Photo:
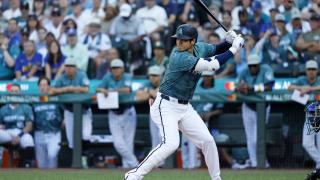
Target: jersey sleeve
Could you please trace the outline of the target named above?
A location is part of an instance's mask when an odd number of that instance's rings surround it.
[[[291,83],[294,85],[300,86],[304,85],[304,81],[305,83],[304,78],[302,75],[301,77],[299,77]]]

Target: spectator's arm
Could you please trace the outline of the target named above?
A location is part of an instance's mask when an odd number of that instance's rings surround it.
[[[235,67],[235,65],[233,64],[227,64],[225,69],[220,73],[217,75],[216,74],[216,78],[222,78],[228,75],[234,71]]]
[[[296,46],[297,50],[301,50],[299,51],[305,50],[311,46],[311,44],[305,41],[304,40],[301,35],[300,35],[297,40],[296,42]]]
[[[183,12],[180,17],[180,19],[182,22],[186,22],[187,20],[188,15],[192,7],[192,2],[191,1],[187,1],[184,6],[184,8]]]
[[[27,78],[29,78],[33,77],[34,74],[38,71],[38,67],[36,66],[32,66],[31,71],[27,74]]]
[[[16,71],[15,73],[16,79],[21,79],[22,75],[21,71]]]
[[[51,69],[50,65],[46,63],[45,66],[45,76],[49,79],[51,80]]]
[[[63,63],[63,66],[62,64],[58,70],[57,75],[56,73],[55,80],[56,80],[62,75],[65,69],[65,65]]]
[[[97,88],[96,91],[98,93],[102,93],[106,95],[108,94],[108,90],[104,88]]]
[[[130,87],[121,87],[123,88],[119,88],[116,90],[120,93],[130,93],[131,91]]]
[[[135,100],[139,102],[142,101],[147,101],[150,97],[147,91],[149,90],[145,89],[142,89],[144,90],[138,90],[135,95],[136,100],[135,98]]]
[[[7,49],[3,49],[2,48],[5,62],[6,63],[8,67],[14,67],[15,64],[15,60],[14,59],[10,54]]]
[[[68,92],[66,93],[88,93],[89,91],[89,87],[82,87],[84,86],[80,87],[70,86],[69,87],[66,91]]]

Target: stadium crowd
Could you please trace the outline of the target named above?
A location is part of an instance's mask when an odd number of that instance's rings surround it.
[[[0,80],[37,81],[41,92],[56,94],[67,93],[88,92],[87,86],[89,81],[93,79],[100,79],[102,82],[96,91],[106,93],[112,88],[124,93],[130,92],[129,88],[132,77],[148,77],[151,83],[156,83],[145,89],[138,92],[137,96],[144,100],[151,96],[155,96],[154,87],[159,86],[159,82],[153,82],[156,76],[162,76],[169,62],[170,52],[175,45],[175,41],[171,37],[179,25],[187,23],[197,27],[199,35],[198,41],[216,44],[225,40],[226,32],[211,18],[191,0],[46,0],[1,0],[0,5]],[[246,41],[245,46],[240,52],[217,72],[205,76],[212,76],[216,79],[229,77],[238,79],[237,91],[244,93],[251,91],[260,92],[261,88],[257,83],[267,83],[275,77],[297,77],[304,74],[306,69],[317,69],[320,62],[320,0],[203,0],[212,12],[229,30],[234,30],[244,36]],[[132,144],[134,133],[127,139],[123,139],[118,128],[112,120],[109,124],[112,133],[117,133],[118,140],[114,144],[117,151],[122,157],[122,168],[132,168],[139,163],[134,155]],[[61,120],[61,114],[54,114],[57,108],[53,105],[48,107],[34,106],[34,118],[29,106],[20,107],[24,121],[33,121],[44,117],[37,112],[42,110],[51,111],[52,118],[59,124]],[[20,137],[22,145],[28,153],[28,147],[34,146],[32,137],[28,135],[32,128],[27,123],[26,126],[18,125],[19,131],[8,133],[13,137]],[[264,75],[270,79],[264,80],[247,80],[244,73],[258,65],[262,68]],[[123,115],[136,119],[133,105],[108,114],[110,119],[119,119]],[[248,147],[251,164],[247,166],[257,167],[255,153],[256,140],[248,142]],[[83,116],[88,130],[83,131],[85,135],[90,135],[92,113],[90,108],[86,107]],[[59,137],[54,135],[60,127],[53,123],[50,128],[42,132],[41,123],[35,128],[50,137]],[[57,155],[58,148],[47,156],[49,164],[38,162],[39,167],[56,167],[55,159],[50,159],[52,155]],[[69,123],[65,121],[68,141],[72,141],[72,117]],[[9,110],[0,110],[0,129],[9,128],[4,126],[5,117]],[[256,111],[249,103],[242,106],[243,114]],[[227,158],[231,166],[236,168],[240,167],[227,153],[223,153]],[[72,111],[70,107],[64,107],[64,118],[72,116]],[[48,144],[45,139],[38,138],[35,143]],[[0,130],[0,142],[11,138],[3,138]],[[47,90],[52,80],[54,88]],[[212,114],[203,116],[206,121]],[[16,138],[10,141],[17,145]],[[20,91],[19,86],[12,91]],[[36,132],[35,136],[40,136],[41,132]],[[316,166],[320,169],[320,159]],[[148,97],[143,97],[145,93],[149,93]],[[111,83],[114,81],[121,81],[121,83]],[[43,152],[36,157],[44,156]],[[214,105],[221,109],[222,105]],[[262,90],[267,90],[266,85]],[[309,93],[312,89],[305,90]],[[4,107],[11,109],[9,105]],[[41,151],[40,147],[35,151]],[[242,85],[247,82],[247,86]]]

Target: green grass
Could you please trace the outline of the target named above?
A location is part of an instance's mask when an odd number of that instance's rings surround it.
[[[120,170],[83,170],[65,169],[53,170],[23,169],[0,169],[0,180],[122,180],[124,175],[124,171]],[[309,171],[307,170],[249,170],[238,171],[226,170],[222,169],[222,179],[225,180],[303,180],[305,176]],[[156,170],[146,176],[143,180],[210,180],[207,170],[192,170],[194,171],[179,170],[173,169],[175,170]]]

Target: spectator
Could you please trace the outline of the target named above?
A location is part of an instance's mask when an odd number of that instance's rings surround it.
[[[7,20],[9,20],[13,18],[17,18],[17,17],[21,16],[20,5],[20,0],[11,0],[10,3],[10,8],[4,11],[3,13],[3,17]]]
[[[48,31],[49,32],[53,33],[56,39],[59,39],[60,35],[61,37],[63,19],[61,9],[59,7],[55,6],[56,7],[53,7],[51,11],[51,15],[48,20],[44,22],[44,26]]]
[[[193,7],[192,2],[191,0],[183,0],[175,2],[176,3],[178,12],[177,13],[177,17],[179,17],[178,22],[177,20],[177,24],[180,24],[185,23],[190,12]]]
[[[263,36],[263,33],[264,29],[268,29],[265,27],[270,27],[270,20],[269,16],[263,13],[262,10],[262,6],[260,1],[256,0],[254,0],[252,4],[253,16],[253,20],[249,28],[256,39],[258,39]]]
[[[112,48],[107,51],[107,57],[105,61],[100,65],[102,66],[99,66],[97,74],[97,79],[102,79],[105,74],[110,73],[111,73],[111,69],[110,65],[112,60],[117,59],[121,58],[120,57],[118,50],[116,48]]]
[[[165,9],[157,5],[155,0],[144,0],[145,4],[145,6],[137,10],[136,14],[138,18],[142,19],[142,25],[144,29],[145,29],[148,36],[150,38],[153,40],[159,40],[164,30],[164,28],[168,26],[168,20],[167,15]]]
[[[7,32],[5,32],[6,35],[9,39],[8,47],[8,51],[9,51],[12,58],[16,59],[20,53],[21,51],[20,46],[21,40],[22,42],[21,34],[20,34],[18,25],[16,19],[10,19],[8,22],[8,27]]]
[[[234,27],[234,29],[238,31],[243,35],[251,35],[252,33],[251,29],[249,27],[252,25],[249,22],[249,20],[248,13],[246,9],[242,9],[244,10],[239,10],[238,13],[239,21],[239,25]]]
[[[54,88],[50,88],[50,94],[54,95],[58,94],[75,93],[89,93],[89,84],[90,82],[86,75],[83,71],[78,70],[76,64],[75,59],[67,58],[65,65],[65,71],[56,82]],[[74,121],[73,117],[74,117],[72,106],[71,104],[66,104],[64,107],[64,120],[69,148],[73,149],[74,145],[73,140],[73,125]],[[89,142],[92,132],[92,113],[91,108],[86,105],[83,105],[82,114],[82,139]]]
[[[13,67],[15,66],[15,60],[10,54],[8,47],[9,40],[5,37],[3,30],[1,33],[0,31],[0,40],[1,44],[0,49],[0,80],[12,80],[14,77]]]
[[[61,49],[59,43],[55,40],[53,41],[52,41],[48,48],[49,48],[47,56],[45,58],[45,75],[49,80],[53,79],[56,80],[61,76],[64,71],[65,67],[64,65],[66,57],[62,54]]]
[[[40,27],[40,25],[36,15],[34,14],[30,14],[28,17],[27,22],[27,26],[26,26],[29,33],[29,40],[31,40],[35,42],[36,44],[39,40],[39,39],[37,31]]]
[[[210,12],[213,14],[215,14],[215,17],[220,20],[222,19],[222,17],[221,13],[220,8],[215,5],[211,5],[209,8]],[[207,15],[208,17],[209,22],[213,29],[216,29],[220,27],[220,25],[211,17],[209,16],[211,15]]]
[[[56,104],[46,104],[37,104],[33,105],[33,109],[35,114],[35,133],[34,135],[35,139],[36,153],[36,157],[38,164],[38,168],[57,168],[58,156],[59,148],[60,150],[61,132],[60,134],[61,128],[62,118],[59,106]],[[41,77],[38,82],[39,92],[43,94],[49,94],[50,88],[50,80],[45,77]]]
[[[301,15],[300,12],[296,12],[298,13],[293,14],[291,20],[291,22],[286,24],[286,29],[287,29],[289,33],[293,34],[293,39],[297,39],[298,37],[301,33],[305,33],[311,31],[311,28],[309,22],[305,21],[301,19]]]
[[[154,56],[150,62],[149,66],[153,66],[155,65],[159,66],[162,72],[163,73],[164,73],[169,63],[169,59],[165,54],[164,44],[160,41],[158,41],[154,43],[153,50]]]
[[[306,62],[306,76],[301,76],[294,82],[288,87],[288,90],[296,90],[300,91],[301,95],[306,95],[304,94],[310,93],[314,91],[320,90],[320,80],[317,75],[318,71],[318,66],[317,62],[313,60],[310,60]],[[304,148],[316,164],[316,169],[320,169],[320,148],[318,144],[320,141],[320,134],[316,133],[308,134],[308,128],[307,124],[309,119],[305,119],[302,138],[302,144]]]
[[[222,22],[227,29],[228,30],[232,30],[231,23],[231,12],[229,11],[223,11],[222,16],[222,20],[223,20]],[[220,27],[216,29],[215,32],[216,33],[219,35],[220,39],[225,39],[226,33],[226,31],[221,27]],[[228,1],[230,0],[226,0]]]
[[[248,19],[252,19],[253,13],[251,8],[252,0],[241,0],[239,5],[233,8],[231,12],[232,16],[232,26],[235,27],[239,26],[241,24],[240,21],[240,15],[239,17],[240,11],[244,12],[244,10],[247,14],[246,15],[251,17],[248,17]]]
[[[15,18],[17,22],[19,27],[21,28],[19,29],[25,28],[27,25],[27,21],[29,14],[30,9],[29,4],[29,3],[25,1],[21,3],[20,6],[21,16]]]
[[[146,34],[145,30],[140,19],[132,13],[132,7],[128,4],[123,4],[120,8],[120,12],[118,16],[114,20],[110,28],[110,35],[114,41],[113,46],[119,49],[122,59],[124,59],[126,64],[129,65],[129,63],[134,61],[141,60],[143,56],[143,49],[142,42],[143,38]],[[131,51],[131,57],[130,59],[128,52]]]
[[[62,30],[61,34],[59,38],[59,42],[61,46],[63,46],[67,44],[67,32],[70,30],[68,29],[73,29],[77,30],[77,36],[79,36],[80,35],[78,30],[78,26],[75,20],[71,18],[66,18],[68,19],[65,19],[62,25]]]
[[[120,155],[122,159],[122,168],[132,168],[138,166],[138,161],[134,154],[134,139],[136,127],[137,118],[136,117],[136,111],[134,106],[130,104],[120,104],[118,109],[109,110],[108,116],[109,122],[109,128],[113,137],[113,143],[116,150]],[[114,59],[111,63],[111,74],[106,74],[103,79],[101,83],[95,91],[103,93],[107,96],[109,92],[115,91],[119,93],[131,93],[131,85],[132,77],[128,74],[124,74],[124,64],[122,60],[118,59]]]
[[[162,0],[159,2],[159,6],[164,8],[168,17],[168,27],[173,29],[175,28],[175,25],[177,17],[178,11],[177,6],[178,5],[173,2],[169,0]]]
[[[40,0],[34,0],[33,6],[32,10],[33,8],[33,14],[35,14],[38,18],[39,22],[42,23],[43,19],[44,21],[45,15],[46,5],[46,1]]]
[[[43,56],[41,57],[46,57],[48,51],[47,48],[47,44],[46,40],[47,30],[45,28],[41,27],[38,29],[37,30],[38,42],[36,44],[36,48],[38,52]]]
[[[118,14],[118,11],[116,7],[111,5],[108,5],[104,7],[105,15],[105,16],[102,20],[101,27],[102,25],[101,30],[102,28],[102,33],[109,34],[110,30],[110,29],[115,18]]]
[[[20,80],[24,80],[28,79],[33,80],[38,78],[43,75],[43,68],[42,55],[37,52],[36,51],[35,44],[34,42],[29,40],[29,41],[24,42],[23,47],[24,51],[17,57],[15,64],[15,71],[16,79]]]
[[[96,78],[96,72],[98,68],[105,59],[106,57],[107,50],[111,48],[111,41],[108,35],[102,33],[101,30],[101,20],[99,19],[92,19],[89,25],[89,29],[88,33],[85,34],[81,41],[83,44],[87,46],[89,57],[88,67],[87,72],[89,79]]]
[[[302,33],[298,38],[296,42],[296,46],[298,50],[302,52],[302,56],[304,59],[308,59],[313,58],[318,62],[320,62],[320,44],[319,40],[320,28],[320,16],[315,14],[311,16],[310,20],[311,30],[310,32]]]
[[[243,70],[237,78],[236,83],[237,81],[236,91],[243,94],[253,93],[257,93],[265,91],[271,91],[274,83],[273,76],[273,72],[270,66],[266,64],[260,65],[261,61],[259,55],[253,54],[249,56],[248,55],[248,59],[247,63],[248,67]],[[246,102],[242,104],[242,116],[246,135],[248,154],[249,152],[250,164],[249,162],[251,168],[257,168],[257,150],[256,152],[257,144],[257,114],[256,110],[255,103],[250,103]],[[266,121],[268,121],[270,110],[270,105],[267,105],[266,110]],[[266,167],[269,166],[267,162]]]
[[[285,21],[286,23],[291,21],[292,17],[292,15],[298,12],[300,12],[298,8],[296,7],[295,6],[295,2],[292,0],[282,0],[284,1],[279,1],[281,2],[281,6],[279,6],[279,10],[282,15],[284,15],[285,19]]]
[[[66,57],[68,59],[76,59],[76,64],[77,68],[85,72],[87,72],[88,66],[89,57],[88,54],[88,50],[86,46],[79,42],[78,43],[77,31],[74,29],[69,29],[67,33],[67,45],[63,46],[62,48],[62,52]]]
[[[234,0],[221,0],[223,1],[222,6],[222,12],[226,12],[227,11],[231,12],[234,8],[236,4]]]
[[[78,35],[83,35],[86,31],[85,27],[87,24],[86,20],[84,16],[83,11],[80,0],[71,0],[72,12],[72,13],[65,18],[65,22],[68,19],[72,19],[77,23],[75,23],[77,27],[76,29],[78,30]]]
[[[102,20],[105,16],[105,13],[102,7],[101,0],[92,0],[93,4],[92,8],[88,9],[85,9],[81,15],[84,18],[82,22],[84,26],[87,26],[91,21],[91,19],[98,19]],[[88,31],[84,30],[84,33]]]
[[[149,80],[147,84],[136,92],[136,99],[138,102],[143,101],[149,101],[149,105],[151,106],[151,105],[155,99],[159,89],[162,78],[163,73],[162,69],[159,66],[155,65],[148,68],[148,80]],[[149,124],[151,139],[152,149],[154,149],[159,143],[160,145],[161,139],[160,132],[156,124],[152,121],[151,116],[149,119]],[[159,163],[160,168],[165,163],[163,162]]]
[[[34,118],[33,114],[32,109],[29,105],[25,104],[19,104],[11,103],[5,105],[0,108],[0,144],[9,143],[13,145],[19,145],[22,149],[20,152],[20,157],[23,161],[21,166],[26,167],[35,166],[35,163],[32,161],[34,156],[34,142],[33,138],[30,134],[33,128],[33,124]],[[20,94],[21,89],[19,84],[12,84],[10,91],[9,89],[10,94]]]

